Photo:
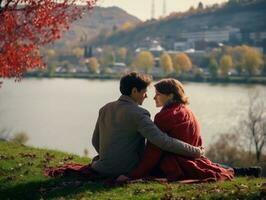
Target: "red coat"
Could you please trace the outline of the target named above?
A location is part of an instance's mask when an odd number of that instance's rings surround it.
[[[129,174],[130,177],[135,179],[149,175],[149,172],[157,166],[169,180],[179,180],[192,179],[205,181],[207,180],[214,181],[232,179],[234,175],[233,169],[226,169],[212,162],[204,156],[194,159],[176,155],[162,150],[148,142],[142,159],[138,166]],[[181,140],[194,146],[202,146],[202,139],[200,133],[200,127],[197,119],[191,110],[187,106],[178,104],[174,104],[162,109],[155,117],[155,124],[164,132],[170,136]]]

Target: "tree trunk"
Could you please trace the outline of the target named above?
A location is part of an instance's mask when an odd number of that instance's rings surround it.
[[[256,151],[256,158],[258,163],[260,160],[260,156],[261,152],[260,151]]]

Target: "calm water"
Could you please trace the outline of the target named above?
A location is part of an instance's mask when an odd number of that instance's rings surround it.
[[[88,149],[91,156],[95,154],[90,141],[98,113],[99,108],[107,102],[117,99],[120,95],[118,88],[120,83],[114,80],[106,81],[90,80],[68,79],[25,79],[17,84],[12,81],[5,81],[0,91],[0,118],[1,122],[0,127],[8,129],[13,133],[23,131],[27,133],[29,137],[27,144],[35,146],[61,150],[78,154],[83,155],[84,149]],[[248,95],[248,91],[253,90],[257,88],[261,90],[266,98],[266,86],[256,85],[238,85],[230,84],[226,85],[218,84],[214,85],[203,83],[185,83],[185,87],[187,94],[190,98],[190,106],[197,116],[201,124],[202,135],[206,148],[216,135],[230,131],[237,123],[241,115],[243,115],[247,109]],[[148,97],[143,106],[150,111],[153,116],[160,110],[155,107],[153,99],[154,91],[152,86],[148,93]]]

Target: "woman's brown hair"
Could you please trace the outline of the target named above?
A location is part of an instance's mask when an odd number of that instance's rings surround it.
[[[159,82],[154,85],[157,91],[160,93],[167,95],[173,94],[173,100],[178,103],[182,104],[186,104],[185,105],[189,103],[188,98],[185,94],[183,85],[179,81],[175,79],[170,78],[168,79],[163,79],[159,81]]]

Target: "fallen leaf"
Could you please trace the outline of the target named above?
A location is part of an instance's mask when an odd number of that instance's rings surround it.
[[[261,191],[266,193],[266,183],[262,183],[260,189]]]
[[[27,169],[24,173],[24,175],[28,175],[29,173],[29,171]]]
[[[11,181],[16,179],[16,176],[12,175],[8,176],[6,178],[7,181]]]
[[[33,166],[33,163],[31,162],[27,162],[28,167],[29,166]]]
[[[248,188],[248,186],[244,184],[239,185],[243,188]]]
[[[42,193],[46,192],[47,189],[42,187],[40,189],[39,187],[39,192]]]
[[[0,160],[8,160],[10,158],[8,156],[4,155],[0,155]]]
[[[173,194],[169,192],[168,192],[166,193],[165,193],[163,197],[162,196],[161,200],[169,200],[173,199]]]
[[[20,156],[24,158],[29,158],[33,159],[36,158],[36,154],[32,153],[19,153]]]

